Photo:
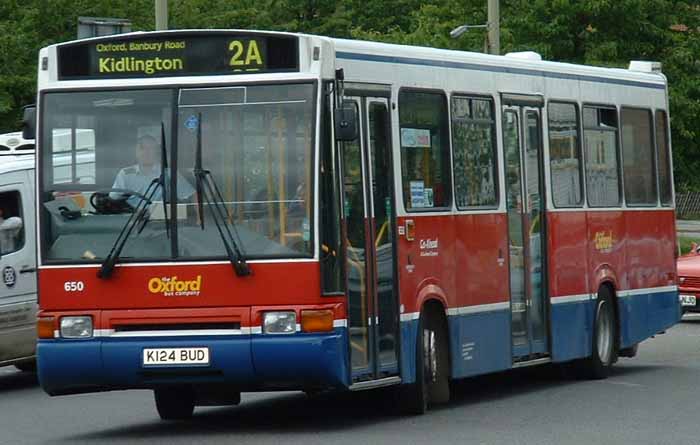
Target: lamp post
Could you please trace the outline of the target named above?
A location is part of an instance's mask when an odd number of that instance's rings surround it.
[[[155,0],[155,14],[156,30],[168,30],[168,5],[167,0]]]
[[[486,28],[487,30],[486,52],[497,55],[500,54],[500,23],[499,0],[488,0],[488,21],[486,24],[478,25],[469,25],[467,24],[461,25],[455,28],[449,33],[452,38],[457,38],[459,37],[470,29],[477,28]]]

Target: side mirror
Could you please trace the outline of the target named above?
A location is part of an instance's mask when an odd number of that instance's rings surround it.
[[[351,141],[358,138],[358,115],[357,108],[352,102],[335,109],[335,137],[336,141]]]
[[[9,217],[0,224],[0,256],[6,253],[10,253],[16,251],[16,243],[23,226],[23,220],[19,217]]]
[[[18,232],[22,229],[23,225],[23,220],[19,217],[9,217],[0,224],[0,232]]]
[[[25,139],[36,139],[36,105],[28,105],[23,108],[23,114],[22,137]]]

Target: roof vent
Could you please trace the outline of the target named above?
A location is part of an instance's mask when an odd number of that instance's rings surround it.
[[[523,51],[521,52],[510,52],[504,55],[507,57],[526,60],[536,61],[540,61],[543,59],[539,53],[532,51]]]
[[[14,133],[0,134],[0,155],[13,155],[33,153],[35,149],[34,140],[27,140],[22,138],[22,132],[12,132]]]
[[[662,66],[661,62],[645,61],[631,61],[628,68],[629,70],[634,71],[644,72],[651,73],[662,73]]]

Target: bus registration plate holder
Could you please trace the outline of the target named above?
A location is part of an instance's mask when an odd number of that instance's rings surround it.
[[[142,360],[143,366],[157,366],[180,365],[209,365],[210,361],[209,348],[205,347],[191,347],[187,348],[151,348],[143,349],[143,356]]]

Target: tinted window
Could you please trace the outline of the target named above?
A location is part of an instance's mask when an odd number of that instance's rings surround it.
[[[657,201],[656,179],[654,167],[654,146],[652,140],[651,113],[649,110],[623,108],[621,116],[622,126],[622,144],[625,199],[628,205],[655,205]]]
[[[658,156],[658,170],[660,197],[662,205],[672,205],[672,180],[670,164],[670,158],[667,127],[668,128],[666,112],[660,110],[656,112],[656,141]]]
[[[560,207],[578,206],[582,204],[582,167],[580,145],[580,137],[578,127],[577,107],[573,104],[557,103],[550,103],[548,107],[548,121],[550,164],[553,202],[555,206]]]
[[[618,206],[620,202],[619,167],[617,148],[618,129],[617,124],[617,114],[615,108],[583,107],[586,172],[586,180],[588,200],[590,205],[596,207],[605,207]]]
[[[445,95],[439,93],[407,91],[402,91],[399,95],[399,105],[401,148],[402,180],[404,203],[407,210],[450,206],[449,148],[447,107]]]
[[[0,254],[5,255],[20,250],[24,244],[24,230],[22,218],[20,193],[18,191],[0,192]]]
[[[452,112],[451,118],[454,156],[455,194],[456,203],[459,208],[483,206],[495,206],[497,202],[497,192],[496,151],[494,134],[495,128],[495,123],[493,115],[493,101],[489,99],[483,99],[460,97],[453,97],[451,102]]]

